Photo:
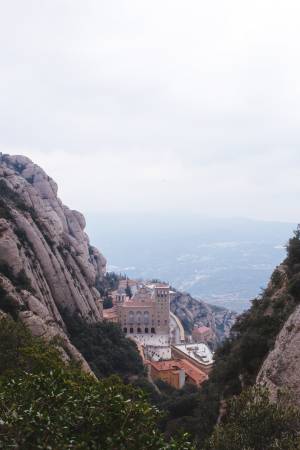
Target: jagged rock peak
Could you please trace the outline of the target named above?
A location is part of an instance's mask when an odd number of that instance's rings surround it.
[[[75,312],[92,322],[102,321],[102,303],[96,285],[105,273],[106,261],[99,251],[90,245],[88,235],[84,232],[85,220],[82,214],[65,206],[57,196],[57,185],[44,171],[27,157],[16,155],[12,156],[0,153],[0,309],[14,312],[27,324],[35,334],[53,335],[55,329],[67,339],[66,328],[63,317],[64,311]]]

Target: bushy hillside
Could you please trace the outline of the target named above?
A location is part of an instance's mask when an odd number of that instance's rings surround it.
[[[0,449],[45,450],[53,449],[66,450],[74,449],[93,450],[196,450],[195,445],[191,443],[189,438],[177,428],[173,433],[177,438],[168,438],[159,431],[160,412],[149,404],[143,392],[129,384],[125,385],[117,376],[98,380],[82,372],[76,362],[64,363],[55,341],[47,344],[41,339],[34,337],[17,321],[1,316],[0,324]],[[198,443],[197,449],[205,450],[300,450],[300,443],[298,434],[300,419],[299,409],[288,407],[282,403],[271,404],[264,389],[250,389],[229,402],[226,420],[215,428],[204,444]],[[184,393],[177,393],[177,404],[173,402],[173,413],[187,411],[192,404],[184,397]],[[196,398],[197,392],[188,393]],[[161,390],[168,387],[160,385]],[[202,417],[208,412],[203,410]]]
[[[46,344],[41,340],[32,336],[22,325],[10,319],[0,318],[0,449],[12,448],[25,450],[48,449],[67,450],[71,449],[140,450],[144,449],[161,450],[193,450],[193,446],[184,435],[177,440],[166,441],[162,434],[158,431],[157,422],[160,414],[156,409],[150,406],[141,390],[136,389],[129,385],[124,385],[117,376],[99,381],[83,373],[75,364],[67,365],[63,362],[54,344]]]
[[[130,378],[133,376],[143,376],[145,372],[142,360],[140,356],[136,345],[134,341],[126,338],[119,325],[105,321],[95,324],[91,324],[82,320],[79,316],[73,315],[63,314],[68,330],[69,337],[71,342],[84,357],[97,377],[106,377],[113,374],[117,374],[123,378]]]

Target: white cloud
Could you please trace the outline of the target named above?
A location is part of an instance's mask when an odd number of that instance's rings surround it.
[[[22,1],[12,0],[2,8],[0,20],[0,96],[0,151],[24,153],[42,165],[59,183],[61,196],[65,202],[85,211],[146,211],[179,210],[218,216],[235,216],[298,221],[298,212],[296,207],[300,191],[297,168],[300,161],[298,121],[300,102],[300,31],[298,25],[300,6],[298,1],[265,0],[246,2],[235,0],[209,2],[173,0],[113,0],[109,2],[69,0]]]

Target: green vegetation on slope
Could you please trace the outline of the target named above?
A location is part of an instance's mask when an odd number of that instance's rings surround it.
[[[143,364],[136,345],[132,340],[126,338],[118,325],[106,321],[95,324],[88,324],[79,317],[75,315],[71,315],[65,312],[64,319],[68,329],[70,339],[72,343],[84,357],[98,378],[105,377],[113,374],[117,374],[123,378],[127,378],[133,375],[143,375],[144,371]]]
[[[117,376],[99,380],[83,373],[75,364],[65,365],[54,345],[44,343],[41,339],[35,338],[20,324],[10,319],[0,319],[0,449],[17,448],[24,450],[67,450],[71,449],[96,450],[165,450],[196,450],[185,435],[167,440],[158,428],[157,423],[161,416],[157,408],[151,407],[142,391],[129,384],[125,385]],[[287,407],[283,403],[273,404],[269,402],[267,392],[260,388],[252,388],[245,391],[238,397],[234,397],[227,403],[227,413],[222,423],[216,427],[206,443],[197,448],[204,450],[300,450],[299,434],[300,414],[295,408]],[[202,412],[202,418],[209,413],[205,408]],[[161,384],[160,388],[166,392],[169,388]],[[190,405],[187,403],[185,408],[187,412]]]
[[[120,279],[122,279],[126,277],[120,274],[119,275],[113,272],[107,272],[104,276],[103,278],[96,280],[96,287],[98,290],[102,298],[103,302],[103,308],[106,309],[111,308],[113,305],[112,301],[111,292],[117,289],[119,284]]]
[[[240,396],[232,398],[228,403],[226,417],[222,424],[218,425],[215,429],[204,450],[300,450],[300,439],[299,435],[300,423],[300,410],[286,405],[284,399],[276,404],[270,402],[267,390],[261,387],[253,387],[244,390]]]
[[[35,450],[100,449],[139,450],[146,449],[161,450],[165,449],[190,450],[194,449],[185,436],[167,442],[159,431],[156,424],[160,414],[156,409],[150,406],[141,390],[136,389],[130,385],[124,385],[117,376],[99,381],[83,373],[74,366],[66,366],[61,360],[58,352],[53,345],[47,345],[41,340],[33,337],[19,324],[9,319],[1,319],[0,330],[0,449],[17,448],[24,450]]]

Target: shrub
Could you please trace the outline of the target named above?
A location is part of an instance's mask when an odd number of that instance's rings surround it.
[[[0,377],[7,377],[25,372],[32,373],[37,373],[65,367],[55,346],[50,344],[46,344],[43,340],[32,336],[29,332],[20,322],[16,322],[11,319],[0,319]]]
[[[43,449],[104,449],[133,450],[150,449],[156,450],[171,449],[186,450],[194,448],[184,435],[179,441],[166,442],[161,433],[157,430],[156,421],[159,416],[159,412],[148,404],[142,392],[124,384],[116,377],[109,379],[98,381],[77,372],[63,369],[37,374],[25,373],[22,377],[10,379],[0,385],[0,432],[2,444],[2,448],[22,448],[22,450]]]
[[[103,308],[106,309],[112,308],[113,306],[112,298],[110,297],[105,297],[103,301]]]
[[[257,386],[246,390],[238,397],[232,398],[228,403],[228,410],[224,423],[217,426],[212,436],[208,441],[205,450],[295,450],[300,449],[300,439],[298,433],[300,426],[300,413],[298,409],[288,406],[283,402],[271,403],[269,399],[269,394],[267,390]]]

